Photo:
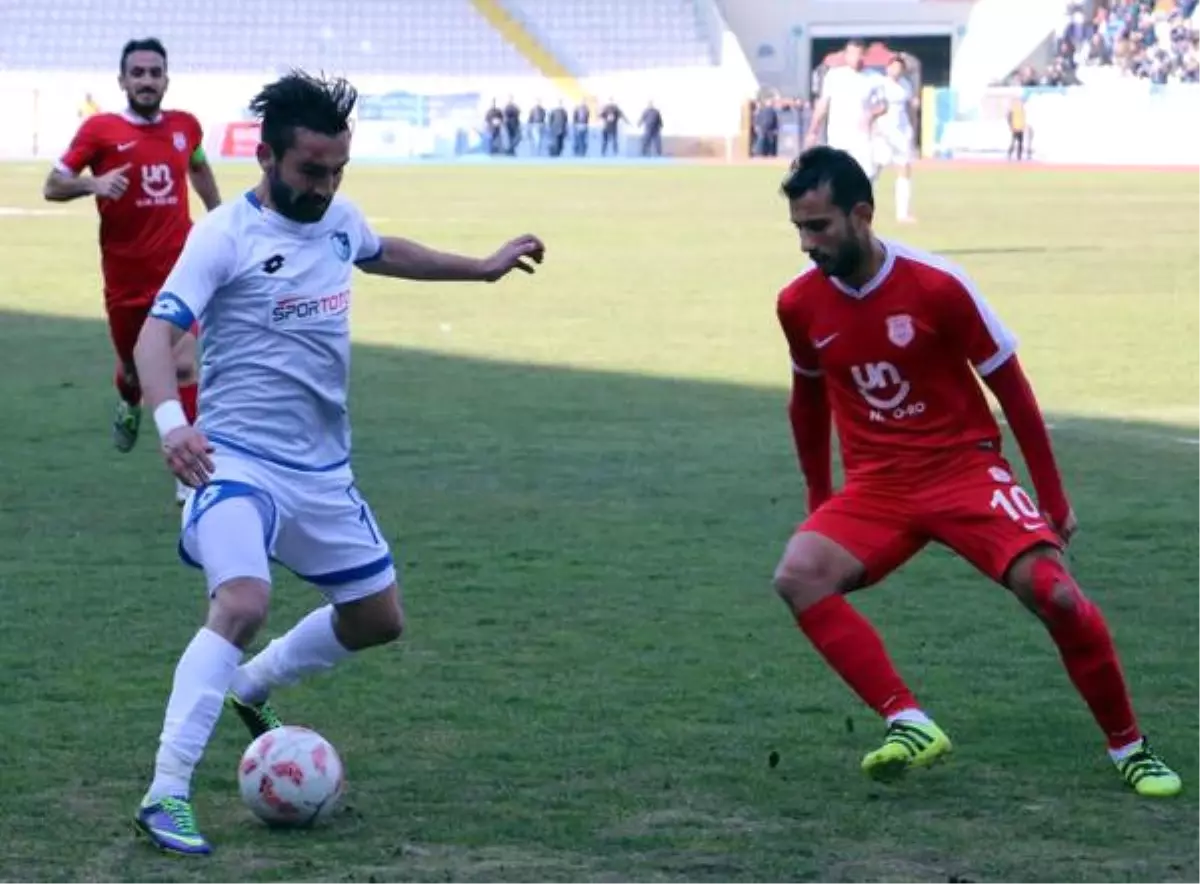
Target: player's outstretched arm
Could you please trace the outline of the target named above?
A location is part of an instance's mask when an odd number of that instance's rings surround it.
[[[189,179],[192,186],[205,205],[206,210],[211,211],[221,204],[220,192],[211,166],[208,162],[202,148],[197,148],[191,159],[189,167]]]
[[[798,372],[793,374],[793,384],[789,407],[789,419],[801,471],[806,481],[809,512],[813,512],[832,496],[831,431],[831,413],[826,386],[822,377],[810,377]]]
[[[127,163],[100,176],[70,175],[57,168],[52,170],[44,183],[43,192],[44,199],[53,202],[65,202],[87,196],[93,196],[106,199],[119,199],[128,188],[128,178],[125,174],[131,165]]]
[[[1073,530],[1073,516],[1056,461],[1046,424],[1032,387],[1017,358],[1014,354],[998,367],[984,376],[984,380],[995,396],[1015,437],[1028,467],[1041,509],[1054,527],[1065,537]]]
[[[66,202],[94,194],[94,187],[96,179],[90,176],[81,176],[71,177],[64,174],[57,169],[53,169],[49,174],[43,186],[43,196],[46,201],[55,202]]]
[[[489,257],[479,258],[438,251],[413,241],[397,237],[382,237],[379,257],[359,264],[360,269],[370,274],[422,281],[469,281],[496,282],[515,269],[528,273],[534,273],[534,264],[540,264],[544,260],[545,248],[539,239],[532,235],[524,235],[507,243]]]

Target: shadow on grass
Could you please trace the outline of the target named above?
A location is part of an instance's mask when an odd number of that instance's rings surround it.
[[[1196,802],[1150,806],[1127,799],[1094,749],[1095,735],[1035,627],[966,567],[933,550],[862,601],[923,696],[952,716],[966,749],[953,774],[932,774],[914,791],[887,793],[859,783],[853,768],[875,725],[800,641],[768,589],[770,570],[803,505],[780,391],[466,359],[395,348],[355,347],[353,402],[358,480],[407,569],[409,640],[288,696],[301,720],[318,722],[350,759],[353,807],[301,852],[294,837],[263,839],[230,795],[229,766],[244,738],[223,721],[201,777],[203,817],[224,849],[209,865],[168,866],[129,842],[121,820],[141,793],[176,655],[198,624],[203,604],[196,577],[174,562],[171,492],[149,436],[128,458],[108,447],[109,351],[99,323],[0,312],[0,341],[11,368],[0,382],[6,413],[0,535],[0,587],[7,609],[0,631],[3,764],[0,768],[0,877],[33,879],[562,879],[821,880],[844,873],[860,880],[965,877],[1196,880]],[[1062,465],[1085,529],[1075,547],[1076,566],[1113,621],[1143,715],[1193,791],[1197,773],[1197,449],[1179,427],[1052,415]],[[284,579],[276,591],[275,635],[311,605],[315,597]],[[778,769],[764,760],[775,746],[783,750]],[[64,793],[80,806],[63,818]]]

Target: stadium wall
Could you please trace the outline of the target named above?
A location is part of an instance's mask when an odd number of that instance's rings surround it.
[[[1200,103],[1200,84],[1156,85],[1144,80],[1117,80],[1102,86],[1050,87],[992,87],[972,92],[949,89],[929,89],[923,102],[925,131],[922,141],[926,156],[955,159],[1004,159],[1011,138],[1006,115],[1014,100],[1024,102],[1029,129],[1027,136],[1034,160],[1047,163],[1164,166],[1195,166],[1200,159],[1200,118],[1195,109]]]
[[[719,0],[718,5],[762,83],[785,92],[807,94],[812,66],[811,41],[814,37],[844,37],[945,35],[951,37],[953,50],[965,33],[975,0],[775,0],[752,2],[745,0]]]
[[[357,120],[354,155],[380,161],[454,157],[482,153],[481,130],[484,112],[492,99],[512,95],[526,109],[537,98],[549,106],[562,97],[570,103],[572,96],[559,91],[554,81],[538,77],[490,78],[484,83],[472,78],[367,76],[353,78],[366,106],[373,100],[383,109],[371,120]],[[738,138],[742,103],[755,92],[756,79],[735,44],[717,66],[618,73],[582,78],[579,82],[585,94],[604,100],[614,96],[634,122],[648,99],[655,101],[665,118],[664,148],[676,156],[728,156]],[[126,102],[111,72],[62,72],[0,71],[0,103],[5,108],[6,124],[0,131],[0,159],[55,158],[62,152],[80,123],[79,109],[88,94],[105,110],[123,108]],[[180,73],[172,77],[167,106],[189,110],[199,118],[206,131],[206,149],[214,159],[244,156],[255,135],[244,111],[249,99],[272,74],[205,75]],[[636,129],[627,125],[624,153],[632,153]]]

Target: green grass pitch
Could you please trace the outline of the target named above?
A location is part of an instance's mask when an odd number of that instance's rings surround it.
[[[236,720],[223,718],[196,781],[199,820],[218,850],[209,860],[166,860],[133,837],[129,820],[148,778],[174,662],[204,614],[203,582],[174,556],[178,517],[150,424],[134,454],[119,456],[109,444],[111,353],[102,320],[93,206],[41,203],[42,165],[0,165],[0,400],[4,403],[0,529],[0,878],[7,880],[723,880],[1197,880],[1197,537],[1197,175],[922,167],[915,180],[916,227],[892,225],[889,177],[880,184],[880,230],[963,263],[1019,337],[1082,524],[1071,561],[1113,626],[1143,724],[1186,783],[1180,800],[1152,804],[1125,790],[1041,627],[1002,590],[935,548],[856,602],[877,624],[903,673],[957,743],[952,762],[887,789],[864,780],[857,763],[882,730],[806,644],[770,587],[770,573],[804,503],[785,416],[788,359],[774,316],[774,295],[803,263],[778,190],[780,167],[352,167],[344,187],[384,231],[476,253],[526,230],[542,234],[550,252],[541,273],[494,286],[420,285],[359,278],[354,295],[353,409],[358,480],[404,567],[407,637],[276,697],[284,718],[317,727],[340,749],[349,770],[347,805],[327,829],[278,835],[253,822],[236,797],[235,762],[246,741]],[[320,601],[315,591],[281,575],[264,641]],[[253,166],[225,166],[218,177],[229,200],[253,183]]]

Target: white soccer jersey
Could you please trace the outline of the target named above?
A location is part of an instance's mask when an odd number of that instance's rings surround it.
[[[910,110],[912,99],[911,86],[904,80],[897,81],[885,77],[882,88],[882,96],[887,105],[886,112],[877,120],[877,128],[891,134],[911,136],[913,132]]]
[[[152,307],[151,314],[187,330],[195,319],[201,323],[202,354],[198,426],[215,445],[295,469],[327,471],[349,461],[350,429],[347,406],[350,353],[349,317],[353,264],[378,257],[382,244],[354,204],[336,196],[322,220],[311,225],[294,222],[265,207],[251,192],[210,212],[194,225],[184,249]]]
[[[822,98],[828,98],[827,139],[830,146],[853,151],[869,140],[871,129],[870,114],[872,109],[882,98],[878,75],[846,66],[840,66],[827,71],[822,88]]]

